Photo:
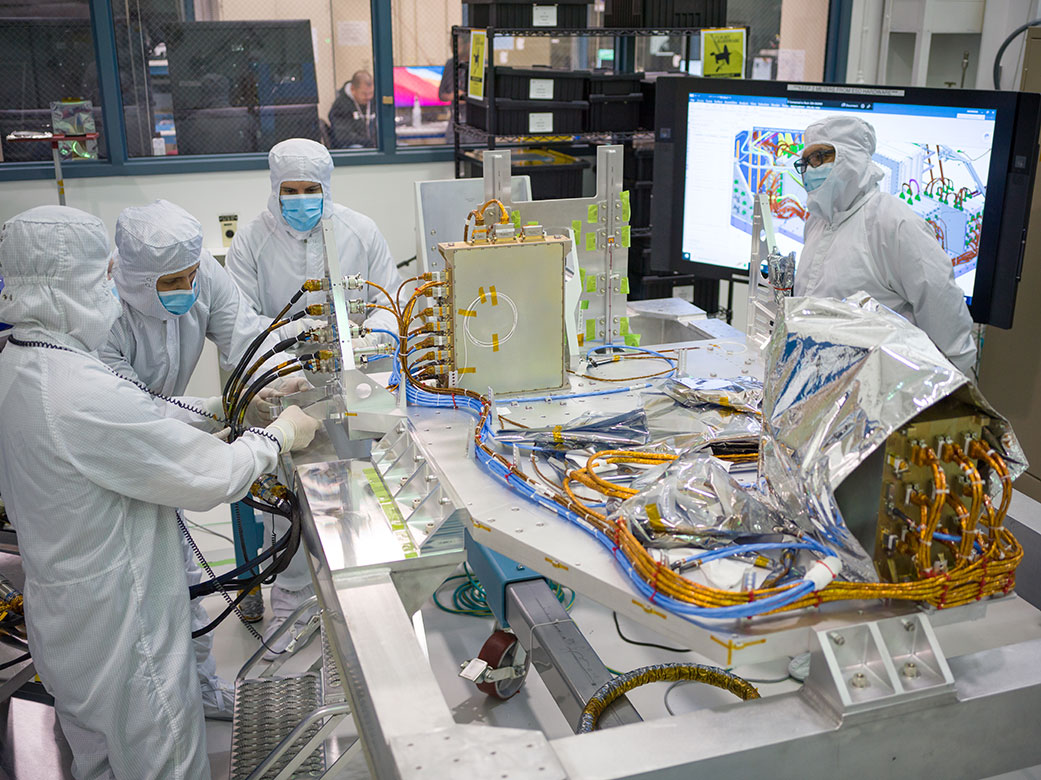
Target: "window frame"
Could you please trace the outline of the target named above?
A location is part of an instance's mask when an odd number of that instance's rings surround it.
[[[63,165],[62,174],[66,179],[99,177],[266,170],[268,166],[268,153],[251,153],[131,158],[128,153],[126,132],[117,61],[112,0],[89,0],[90,18],[99,78],[106,158]],[[370,0],[374,74],[378,137],[378,148],[369,150],[329,150],[335,166],[447,162],[453,160],[452,146],[433,148],[398,147],[395,132],[395,113],[393,101],[393,46],[391,0]],[[0,162],[0,182],[54,179],[54,164],[49,161]]]

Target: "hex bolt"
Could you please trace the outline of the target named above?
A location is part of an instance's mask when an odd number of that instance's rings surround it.
[[[905,662],[901,671],[902,676],[909,679],[914,679],[920,677],[920,672],[915,662],[911,661]]]
[[[835,645],[841,646],[845,644],[845,637],[837,632],[829,632],[829,637]]]
[[[869,681],[863,672],[855,672],[850,681],[850,685],[855,688],[865,688],[870,685]]]
[[[904,628],[907,632],[914,632],[916,629],[916,624],[913,620],[909,619],[902,620],[902,624]]]

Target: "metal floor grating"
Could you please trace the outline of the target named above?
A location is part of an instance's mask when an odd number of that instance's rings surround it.
[[[237,684],[233,721],[230,776],[232,780],[243,780],[258,766],[307,714],[321,706],[322,688],[318,671],[281,678],[256,678],[239,680]],[[296,778],[320,777],[325,770],[324,748],[319,747],[291,777]],[[273,779],[296,754],[290,749],[264,777]],[[296,744],[303,746],[319,729],[321,724],[316,723]]]

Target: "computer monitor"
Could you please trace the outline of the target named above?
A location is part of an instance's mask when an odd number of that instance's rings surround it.
[[[884,171],[880,189],[902,199],[929,224],[949,257],[974,320],[1009,328],[1011,323],[1036,164],[1041,111],[1041,96],[1035,94],[918,88],[875,87],[668,77],[657,80],[656,145],[652,225],[668,226],[654,236],[651,267],[720,278],[748,273],[755,195],[768,191],[778,245],[782,253],[802,251],[807,196],[793,165],[803,147],[802,132],[810,123],[835,114],[859,116],[874,126],[878,140],[874,162]]]
[[[395,66],[393,70],[394,100],[396,108],[414,107],[416,98],[418,98],[420,107],[450,105],[439,98],[439,88],[441,83],[444,66]]]

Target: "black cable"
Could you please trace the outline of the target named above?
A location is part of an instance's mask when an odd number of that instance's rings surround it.
[[[397,263],[396,266],[399,269],[406,266],[417,259],[416,254],[410,258],[404,261]]]
[[[227,420],[235,436],[239,435],[239,425],[244,418],[247,408],[254,398],[262,389],[276,380],[289,374],[302,370],[305,360],[317,360],[317,353],[313,353],[294,360],[291,365],[270,369],[253,382],[245,393],[239,396]]]
[[[1013,40],[1029,28],[1036,25],[1041,24],[1041,17],[1028,22],[1016,28],[1003,42],[998,49],[996,54],[992,73],[995,91],[1001,89],[1000,83],[1001,69],[1000,63],[1004,53]]]
[[[243,373],[250,364],[253,357],[264,341],[273,330],[269,327],[255,338],[246,349],[226,382],[221,394],[225,405],[225,411],[230,411],[232,396],[238,394],[231,391],[236,390],[241,392],[239,380]],[[306,309],[291,316],[286,320],[286,324],[293,322],[306,316]],[[270,325],[274,325],[278,321],[277,317]],[[285,310],[292,306],[291,302]]]
[[[25,661],[30,660],[31,656],[28,652],[14,659],[1,664],[0,665],[0,670],[4,670],[13,666],[21,663]]]
[[[676,648],[650,642],[639,641],[630,638],[624,635],[621,629],[616,612],[612,612],[615,627],[620,638],[627,643],[634,645],[658,649],[671,652],[682,653],[687,653],[692,651],[690,649]]]

